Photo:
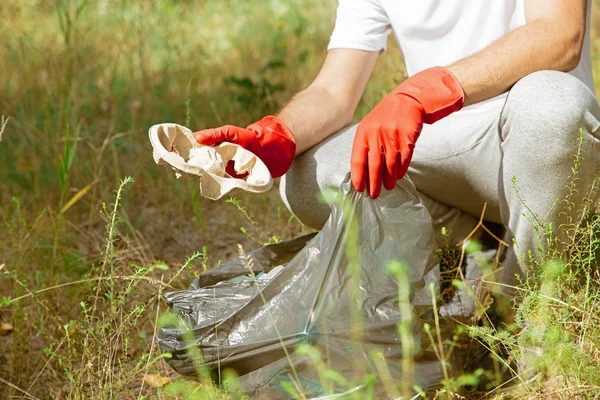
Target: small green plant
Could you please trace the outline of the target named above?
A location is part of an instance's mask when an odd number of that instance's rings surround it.
[[[411,289],[409,281],[408,272],[408,267],[406,264],[396,261],[389,263],[387,267],[389,272],[395,277],[398,284],[398,291],[399,307],[402,319],[398,325],[398,332],[400,340],[402,344],[402,367],[403,379],[400,383],[402,396],[405,398],[410,398],[412,394],[413,384],[415,380],[414,367],[414,355],[418,350],[418,345],[415,341],[413,335],[414,324],[415,324],[413,312],[410,301],[410,297]],[[392,387],[391,383],[387,385]],[[390,388],[387,392],[390,394]]]
[[[550,393],[557,393],[570,398],[594,398],[600,394],[600,376],[597,366],[600,361],[600,354],[593,344],[600,338],[598,303],[600,296],[600,277],[597,270],[600,245],[600,229],[599,204],[594,202],[600,181],[600,175],[587,187],[582,187],[579,169],[582,161],[581,146],[584,132],[580,131],[578,152],[574,155],[572,173],[567,196],[556,201],[552,211],[559,214],[561,221],[555,224],[546,223],[547,216],[535,214],[527,205],[527,199],[523,198],[519,190],[517,178],[513,178],[514,189],[528,212],[528,216],[535,225],[540,244],[535,253],[525,254],[521,262],[529,266],[529,275],[521,280],[520,285],[511,289],[518,291],[514,307],[514,322],[495,327],[490,325],[468,328],[471,335],[487,347],[492,357],[513,376],[513,380],[519,383],[513,391],[517,397],[553,398]]]
[[[280,242],[280,238],[278,236],[272,235],[265,231],[250,213],[246,207],[244,207],[238,199],[234,197],[230,197],[225,201],[229,204],[232,204],[238,212],[240,212],[250,224],[250,228],[242,227],[239,229],[250,239],[261,245],[266,245]]]
[[[85,187],[74,196],[65,205],[65,198],[68,188],[68,178],[72,168],[80,134],[80,125],[77,126],[74,137],[72,139],[70,128],[68,124],[65,131],[63,152],[59,157],[59,168],[58,172],[60,189],[60,196],[56,221],[53,251],[53,258],[55,259],[57,254],[59,237],[61,231],[62,215],[88,191],[91,185]]]

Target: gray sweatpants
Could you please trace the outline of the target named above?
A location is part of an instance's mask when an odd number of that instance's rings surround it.
[[[513,86],[503,104],[482,110],[466,108],[432,125],[426,125],[417,143],[408,175],[415,185],[432,216],[436,233],[446,226],[456,241],[461,240],[475,225],[486,202],[485,219],[503,224],[517,244],[508,253],[500,279],[507,283],[515,284],[515,274],[526,272],[526,265],[517,263],[529,250],[536,256],[540,239],[535,225],[551,223],[556,227],[570,216],[577,217],[578,206],[567,211],[556,202],[567,197],[582,128],[584,134],[580,149],[580,165],[578,171],[577,192],[571,199],[578,205],[583,202],[589,186],[597,176],[600,163],[600,107],[594,95],[582,82],[568,74],[554,71],[542,71],[527,76]],[[317,229],[323,226],[329,214],[329,207],[317,200],[319,192],[328,187],[337,188],[349,171],[352,143],[357,125],[353,125],[332,136],[296,158],[290,171],[282,178],[280,189],[282,199],[293,214],[304,224]]]

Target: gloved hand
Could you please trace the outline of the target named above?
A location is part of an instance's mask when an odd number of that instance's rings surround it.
[[[424,123],[431,124],[462,108],[465,96],[461,85],[449,71],[442,67],[434,67],[420,72],[407,79],[375,106],[359,124],[354,139],[351,157],[351,176],[354,188],[361,193],[368,184],[370,198],[377,198],[380,194],[382,183],[386,189],[391,190],[399,179],[403,178],[406,173],[413,154],[414,147]]]
[[[198,143],[206,145],[215,145],[225,141],[237,144],[250,151],[262,160],[269,170],[274,179],[285,174],[290,168],[296,152],[296,143],[292,134],[282,121],[273,116],[268,116],[244,129],[232,125],[228,125],[213,129],[209,129],[195,132],[194,136]],[[232,165],[227,165],[227,172],[234,177],[240,177],[235,172]]]

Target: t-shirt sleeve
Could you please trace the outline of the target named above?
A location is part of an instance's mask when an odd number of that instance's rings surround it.
[[[339,0],[337,11],[335,26],[328,46],[328,50],[336,48],[346,48],[370,51],[385,51],[386,47],[387,37],[391,31],[391,26],[388,17],[381,5],[379,0]]]

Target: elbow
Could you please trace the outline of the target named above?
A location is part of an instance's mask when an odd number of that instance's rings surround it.
[[[577,49],[572,49],[564,55],[564,59],[562,65],[561,71],[565,72],[569,72],[575,69],[579,65],[581,58],[582,51],[580,47]]]
[[[568,72],[573,70],[579,65],[581,58],[583,45],[585,34],[585,27],[578,27],[578,29],[574,29],[573,31],[566,34],[563,40],[565,44],[563,48],[565,50],[562,54],[561,61],[562,61],[559,69],[564,72]]]
[[[347,126],[351,125],[354,121],[355,115],[358,105],[360,101],[360,97],[356,96],[345,95],[343,96],[336,96],[336,101],[337,110],[339,117],[339,121],[341,125],[340,129]]]
[[[359,99],[354,98],[348,93],[336,91],[324,86],[320,87],[318,86],[314,86],[314,90],[318,90],[322,96],[329,99],[330,104],[332,104],[335,117],[333,118],[336,122],[336,128],[340,129],[349,125],[353,122],[355,111],[358,105]]]
[[[349,105],[346,106],[342,106],[340,112],[341,116],[340,117],[340,121],[342,125],[342,127],[345,127],[353,123],[354,117],[356,107],[353,107]]]

